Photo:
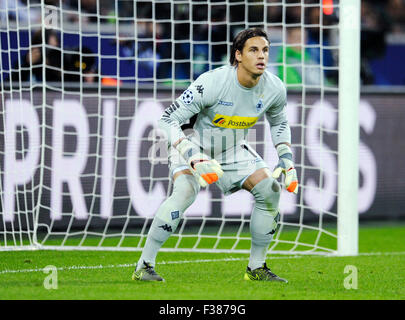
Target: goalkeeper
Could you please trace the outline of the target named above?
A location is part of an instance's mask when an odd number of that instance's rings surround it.
[[[244,188],[254,196],[255,203],[250,222],[251,242],[250,256],[244,279],[249,280],[274,281],[288,282],[275,274],[267,267],[265,260],[268,248],[277,227],[280,217],[279,210],[280,186],[277,180],[283,172],[285,176],[284,185],[289,192],[298,193],[298,182],[291,149],[291,134],[286,115],[286,89],[281,80],[266,70],[269,56],[269,41],[266,33],[262,29],[254,28],[241,31],[233,41],[229,65],[206,72],[197,78],[164,112],[159,122],[160,127],[166,132],[168,138],[170,174],[173,180],[173,192],[159,207],[149,231],[144,249],[132,276],[132,280],[163,281],[154,269],[157,252],[176,229],[185,211],[195,200],[200,188],[215,182],[225,196]],[[280,159],[272,173],[263,159],[246,143],[247,132],[259,119],[264,114],[270,124],[272,140]],[[196,115],[196,121],[191,135],[186,136],[180,127]]]

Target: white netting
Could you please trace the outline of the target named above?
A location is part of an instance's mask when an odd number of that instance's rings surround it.
[[[289,120],[293,136],[293,149],[301,187],[298,196],[282,193],[280,229],[270,247],[273,252],[336,253],[337,145],[337,91],[338,23],[339,1],[218,1],[214,2],[192,1],[32,1],[4,0],[0,7],[0,65],[1,69],[0,130],[0,249],[32,246],[45,248],[137,250],[141,249],[154,214],[159,205],[171,191],[164,144],[155,135],[156,124],[163,110],[201,73],[227,63],[233,37],[244,28],[257,26],[267,29],[271,42],[269,69],[287,83]],[[253,198],[245,190],[224,198],[216,186],[211,186],[201,192],[178,229],[165,246],[164,250],[248,251],[250,245],[249,222]],[[251,135],[251,144],[272,168],[277,161],[267,123],[262,118]],[[334,3],[331,8],[322,3]]]

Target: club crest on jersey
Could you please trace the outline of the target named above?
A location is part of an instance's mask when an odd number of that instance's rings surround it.
[[[259,101],[256,106],[256,112],[260,112],[263,107],[263,103],[262,99],[259,99]]]
[[[184,91],[181,96],[182,101],[186,104],[187,104],[187,105],[192,103],[194,99],[193,92],[190,90],[188,89]]]
[[[230,116],[218,114],[217,113],[212,121],[212,122],[215,126],[224,128],[237,129],[244,129],[252,127],[258,120],[258,117],[250,117],[234,116]]]

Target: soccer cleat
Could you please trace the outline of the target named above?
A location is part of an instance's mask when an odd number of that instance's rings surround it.
[[[152,266],[146,262],[142,262],[144,266],[137,271],[136,272],[136,267],[132,276],[132,280],[147,281],[165,281],[160,275],[156,273],[153,266]]]
[[[244,276],[244,280],[259,281],[270,281],[283,282],[287,283],[289,282],[285,279],[281,278],[275,274],[267,267],[266,262],[262,267],[252,270],[248,267],[247,266],[246,272]]]

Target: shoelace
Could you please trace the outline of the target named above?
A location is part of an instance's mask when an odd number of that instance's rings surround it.
[[[263,269],[265,273],[270,275],[270,276],[274,278],[275,277],[277,277],[274,273],[273,274],[269,268],[268,268],[266,264],[264,264]]]
[[[157,274],[154,269],[154,267],[149,264],[145,262],[144,263],[146,272],[148,272],[148,273],[153,275],[157,275]]]

